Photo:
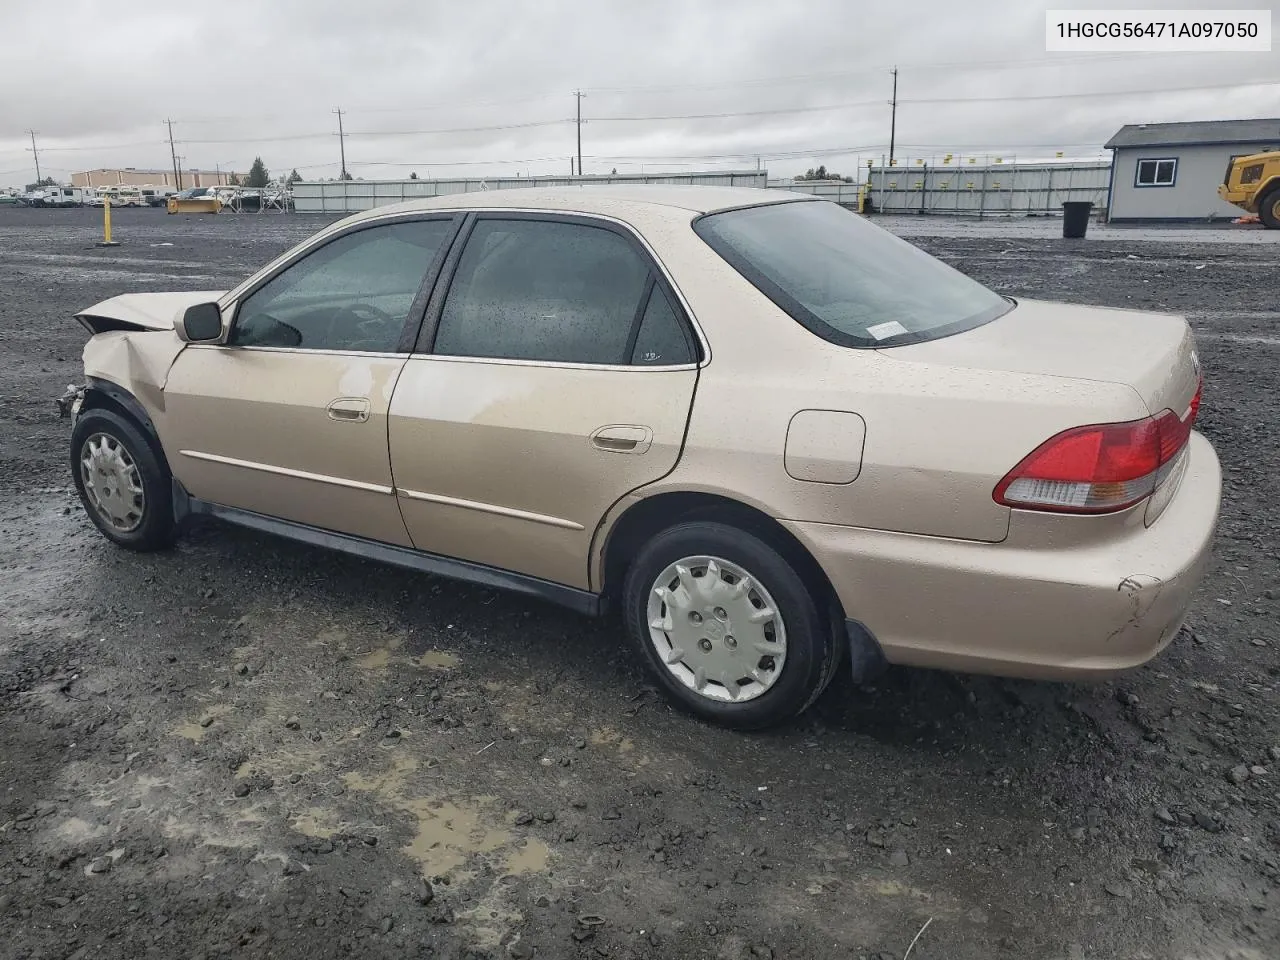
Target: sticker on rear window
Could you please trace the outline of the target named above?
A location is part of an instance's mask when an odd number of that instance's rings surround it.
[[[867,333],[876,340],[882,340],[894,336],[907,333],[907,329],[898,321],[890,321],[870,326],[866,328]]]

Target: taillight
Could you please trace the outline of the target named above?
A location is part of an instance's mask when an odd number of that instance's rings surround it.
[[[1003,505],[1023,509],[1076,513],[1108,513],[1132,506],[1151,494],[1173,469],[1175,460],[1187,444],[1200,406],[1201,386],[1183,417],[1168,408],[1157,416],[1129,422],[1091,425],[1069,429],[1049,439],[1020,462],[996,487],[993,498]]]

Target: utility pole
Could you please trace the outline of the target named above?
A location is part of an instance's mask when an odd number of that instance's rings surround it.
[[[334,113],[336,113],[338,120],[338,134],[340,142],[340,175],[339,179],[345,181],[348,177],[345,162],[345,137],[343,127],[343,110],[340,108],[335,108]]]
[[[582,153],[581,130],[582,123],[581,108],[581,101],[585,94],[580,90],[576,90],[574,94],[576,99],[576,104],[577,108],[576,115],[577,145],[577,174],[580,178],[583,174],[582,161]]]
[[[168,130],[175,182],[176,189],[182,191],[182,183],[180,171],[174,143],[172,127],[172,121],[167,119],[166,123]]]
[[[35,137],[37,133],[33,130],[27,130],[31,137],[32,147],[31,149],[33,154],[37,176],[37,184],[40,184],[42,178],[38,160],[38,154]]]
[[[896,130],[897,85],[898,77],[898,69],[895,65],[891,72],[893,79],[893,91],[891,103],[891,132],[889,150],[889,162],[891,166],[894,164],[894,153]]]

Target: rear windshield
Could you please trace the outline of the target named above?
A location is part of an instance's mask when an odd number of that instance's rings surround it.
[[[827,201],[796,201],[753,207],[704,216],[695,222],[694,231],[748,280],[807,329],[831,342],[849,347],[885,347],[925,341],[971,329],[995,319],[1012,308],[1011,302],[923,251],[835,203]]]

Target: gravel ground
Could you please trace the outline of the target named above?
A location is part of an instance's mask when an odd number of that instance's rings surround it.
[[[93,530],[69,487],[66,427],[50,400],[80,376],[77,308],[128,290],[222,288],[328,221],[279,214],[181,218],[150,210],[114,212],[119,248],[98,249],[98,212],[0,209],[0,732],[0,956],[18,958],[416,957],[819,958],[1152,958],[1257,960],[1280,956],[1280,647],[1277,546],[1280,541],[1280,336],[1274,284],[1279,235],[1250,230],[1131,231],[1093,228],[1085,241],[1062,241],[1057,223],[977,224],[908,219],[882,222],[1002,291],[1070,301],[1186,311],[1198,332],[1208,379],[1200,423],[1225,463],[1225,500],[1215,559],[1186,631],[1156,662],[1115,683],[1062,686],[895,669],[866,689],[841,679],[798,725],[762,736],[725,733],[669,709],[619,648],[620,624],[585,620],[535,601],[441,581],[226,527],[202,526],[170,553],[138,557],[110,546]]]

